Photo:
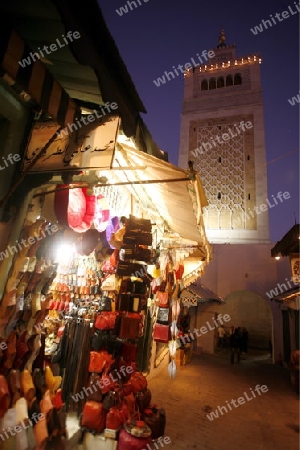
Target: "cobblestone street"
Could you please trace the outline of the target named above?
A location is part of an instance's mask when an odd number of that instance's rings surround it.
[[[164,448],[173,448],[177,450],[199,449],[204,450],[259,450],[281,450],[286,449],[295,450],[299,448],[299,403],[297,395],[291,387],[289,373],[285,368],[266,363],[266,359],[247,359],[243,358],[240,364],[229,365],[229,357],[226,353],[219,355],[208,355],[194,356],[190,364],[178,368],[176,378],[171,381],[165,367],[160,370],[156,376],[149,380],[149,384],[152,394],[152,402],[157,404],[166,409],[167,421],[165,436],[169,436],[172,442]],[[211,421],[205,415],[213,411],[240,397],[246,398],[245,403],[236,407],[231,406],[232,410],[227,412],[223,409],[223,414]],[[267,392],[253,398],[251,394],[250,388],[254,389],[257,384],[268,386]],[[245,391],[250,400],[244,395]]]

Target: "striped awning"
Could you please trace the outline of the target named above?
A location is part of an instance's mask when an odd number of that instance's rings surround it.
[[[80,115],[80,109],[38,58],[30,64],[23,67],[18,63],[24,58],[28,58],[32,50],[23,40],[13,28],[2,20],[0,20],[1,31],[0,50],[0,66],[5,74],[8,74],[15,82],[17,86],[28,93],[44,112],[48,113],[60,126],[65,126],[69,123],[73,123],[74,119]]]

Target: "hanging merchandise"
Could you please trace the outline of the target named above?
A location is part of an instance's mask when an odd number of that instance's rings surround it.
[[[89,188],[70,188],[70,185],[57,185],[57,191],[55,192],[54,203],[54,208],[57,219],[60,225],[69,227],[79,233],[87,231],[91,226],[94,219],[96,208],[96,196],[92,195],[89,195]]]
[[[96,203],[94,221],[94,226],[97,231],[101,232],[105,231],[109,223],[110,215],[110,210],[109,205],[106,199],[103,195],[99,194],[96,198]]]

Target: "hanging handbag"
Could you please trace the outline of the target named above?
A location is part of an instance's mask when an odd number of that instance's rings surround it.
[[[132,386],[133,392],[136,393],[140,391],[145,390],[147,387],[147,380],[145,376],[141,373],[139,372],[135,372],[131,375],[130,380],[129,380]]]
[[[132,215],[130,215],[126,222],[126,231],[129,230],[141,230],[151,232],[152,229],[151,220],[142,218],[138,218]]]
[[[101,313],[96,316],[95,325],[96,328],[100,330],[112,330],[115,328],[116,320],[118,313],[119,312],[114,312],[102,311]]]
[[[130,363],[133,361],[136,361],[137,357],[138,348],[137,344],[136,344],[129,342],[124,342],[124,344],[122,350],[122,356],[125,362]]]
[[[163,308],[167,308],[169,305],[169,296],[168,292],[162,292],[158,291],[156,294],[156,298],[158,301],[158,306]]]
[[[168,308],[163,308],[159,307],[158,310],[157,319],[157,323],[164,324],[168,324],[169,322],[169,315],[170,309]]]
[[[89,430],[96,431],[97,433],[101,433],[104,430],[106,422],[106,411],[103,407],[103,404],[98,402],[92,401],[87,401],[84,406],[83,409],[80,423],[81,427],[83,427]]]
[[[125,403],[123,403],[121,407],[113,406],[115,407],[110,408],[106,418],[106,428],[110,429],[115,430],[119,429],[122,425],[129,417],[129,412],[127,407]]]
[[[135,313],[127,313],[125,316],[125,314],[121,316],[121,321],[119,335],[120,339],[136,339],[140,337],[141,326],[142,320],[142,315]]]
[[[157,323],[154,325],[153,338],[156,342],[167,343],[169,342],[169,338],[170,330],[168,325],[165,325]]]
[[[112,356],[105,351],[98,351],[100,352],[91,351],[90,354],[88,371],[91,372],[99,373],[103,371],[105,369],[103,368],[108,368],[112,365],[114,361],[112,358]]]
[[[117,309],[120,311],[125,311],[129,312],[131,308],[131,304],[132,302],[130,293],[122,293],[124,294],[119,294],[117,298]]]
[[[99,308],[98,306],[99,311],[112,311],[112,299],[108,297],[101,297],[99,301]]]

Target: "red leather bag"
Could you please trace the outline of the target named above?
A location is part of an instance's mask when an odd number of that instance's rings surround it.
[[[122,348],[122,356],[125,362],[129,363],[133,361],[136,361],[137,356],[138,348],[137,344],[134,344],[130,342],[124,342],[124,344]]]
[[[163,308],[167,308],[169,305],[169,296],[168,292],[162,292],[158,291],[156,294],[156,299],[158,299],[158,306]]]
[[[101,378],[101,390],[102,394],[105,394],[112,390],[114,390],[117,384],[115,383],[119,380],[117,378],[113,376],[113,374],[104,373]]]
[[[121,408],[117,407],[116,406],[111,408],[108,413],[106,419],[106,428],[110,429],[115,430],[121,427],[124,422],[129,418],[129,412],[127,408],[126,404],[123,404]]]
[[[136,393],[140,391],[145,390],[147,387],[147,380],[145,376],[141,373],[139,372],[135,372],[131,375],[130,380],[129,380],[132,386],[133,392]]]
[[[100,330],[112,330],[115,328],[116,320],[118,313],[119,312],[103,311],[98,315],[97,316],[95,322],[95,327]]]
[[[154,327],[153,335],[153,339],[158,342],[164,343],[168,343],[169,341],[170,330],[168,325],[164,325],[157,323],[156,323]]]
[[[121,322],[120,326],[119,337],[122,339],[136,339],[140,337],[141,333],[142,319],[142,315],[137,313],[128,313],[121,316]]]
[[[101,403],[93,401],[88,401],[84,404],[81,420],[80,426],[96,432],[101,433],[104,429],[106,425],[106,412]]]
[[[151,437],[143,438],[139,438],[135,437],[128,433],[125,429],[121,429],[120,432],[119,437],[118,450],[142,450],[147,448],[151,448],[152,442],[152,441]]]
[[[108,368],[113,364],[114,360],[112,359],[112,355],[105,351],[101,351],[97,352],[95,351],[91,351],[90,353],[89,366],[89,372],[93,372],[98,373],[102,372],[105,368]]]

